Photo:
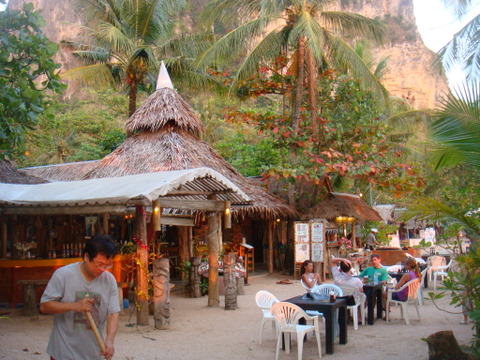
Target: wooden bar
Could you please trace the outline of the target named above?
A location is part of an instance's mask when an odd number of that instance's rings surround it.
[[[274,268],[273,259],[273,222],[271,221],[267,221],[267,236],[268,250],[267,261],[268,271],[269,273],[273,273]]]
[[[1,245],[0,252],[1,250],[0,256],[1,258],[5,258],[7,253],[7,248],[8,232],[8,228],[6,220],[7,220],[4,216],[4,222],[2,222],[1,227]]]

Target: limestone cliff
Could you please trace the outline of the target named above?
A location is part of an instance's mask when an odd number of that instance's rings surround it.
[[[385,46],[374,50],[374,56],[377,61],[388,56],[387,69],[382,81],[391,94],[405,99],[416,108],[433,108],[440,98],[448,89],[445,76],[431,66],[436,54],[425,46],[417,29],[413,8],[413,0],[338,0],[343,10],[358,13],[365,16],[382,20],[387,26],[389,38]]]
[[[435,55],[423,43],[416,27],[412,0],[338,0],[338,6],[347,11],[359,13],[368,17],[380,19],[386,23],[388,29],[389,41],[383,48],[374,49],[374,56],[376,61],[388,56],[388,66],[382,81],[391,94],[405,99],[416,108],[433,108],[440,97],[447,89],[446,79],[443,75],[433,70],[431,65]],[[10,0],[8,7],[13,8],[20,8],[24,2],[33,2],[36,8],[41,10],[46,22],[45,30],[46,34],[52,41],[59,42],[63,40],[79,40],[84,19],[82,5],[86,0]],[[80,64],[67,47],[62,47],[55,59],[62,64],[62,69],[69,69]],[[192,0],[192,10],[197,13],[207,0]]]

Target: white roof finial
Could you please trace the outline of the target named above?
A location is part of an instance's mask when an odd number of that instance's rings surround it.
[[[156,90],[158,90],[162,88],[169,88],[174,89],[174,88],[164,62],[162,60],[159,73],[157,80]]]

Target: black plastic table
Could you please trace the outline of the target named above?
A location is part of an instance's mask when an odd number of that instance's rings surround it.
[[[337,298],[334,303],[307,298],[305,295],[301,295],[283,301],[292,303],[298,306],[304,310],[315,310],[321,312],[325,316],[326,338],[326,354],[334,354],[334,328],[335,310],[338,309],[338,318],[340,334],[339,335],[339,344],[347,344],[347,300],[343,298]]]
[[[383,310],[382,305],[382,284],[381,282],[377,284],[369,283],[363,285],[363,289],[367,299],[367,305],[368,309],[367,314],[367,323],[370,325],[374,325],[375,320],[375,316],[374,311],[376,304],[377,310],[377,318],[381,319]]]

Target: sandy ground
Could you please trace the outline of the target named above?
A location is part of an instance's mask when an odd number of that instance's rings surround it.
[[[250,279],[250,285],[245,287],[246,294],[238,297],[239,308],[234,311],[224,311],[222,296],[220,308],[207,308],[207,297],[192,299],[173,294],[171,300],[171,326],[169,330],[156,330],[151,326],[127,326],[135,321],[135,317],[130,315],[127,309],[121,316],[121,322],[116,340],[116,350],[115,359],[132,360],[150,359],[175,360],[220,360],[273,359],[275,344],[273,332],[269,324],[265,328],[263,345],[258,345],[259,329],[261,314],[254,301],[255,292],[262,289],[270,291],[280,299],[284,299],[304,293],[297,280],[290,285],[280,285],[275,282],[286,277],[274,274],[254,277]],[[438,311],[430,301],[421,308],[422,318],[420,322],[416,320],[415,309],[411,312],[413,320],[411,326],[407,326],[399,319],[400,313],[398,308],[392,308],[392,321],[388,324],[382,320],[377,320],[374,326],[361,326],[356,332],[350,323],[348,330],[348,344],[344,345],[335,344],[335,355],[324,355],[325,359],[355,359],[359,357],[363,359],[428,359],[427,344],[420,339],[440,330],[453,330],[459,342],[466,345],[471,338],[472,332],[471,325],[460,325],[461,316]],[[23,317],[18,309],[12,312],[5,318],[0,318],[0,359],[16,360],[31,359],[49,359],[45,351],[52,323],[52,317],[42,315],[37,318]],[[305,343],[303,359],[318,359],[315,342],[311,338]],[[294,344],[291,354],[281,353],[280,359],[297,359],[296,344]],[[448,306],[448,300],[442,300],[442,306],[453,311],[459,310]],[[323,341],[322,348],[325,353],[325,345]]]

